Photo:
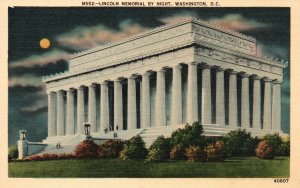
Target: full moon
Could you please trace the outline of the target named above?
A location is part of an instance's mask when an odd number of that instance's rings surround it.
[[[45,49],[49,48],[50,44],[51,44],[49,39],[45,38],[42,38],[40,41],[40,47],[44,49]]]

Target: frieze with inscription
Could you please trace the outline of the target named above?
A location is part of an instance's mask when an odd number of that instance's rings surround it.
[[[224,53],[216,50],[203,47],[195,47],[195,51],[196,55],[206,56],[212,58],[224,61],[230,63],[237,64],[243,66],[245,66],[258,69],[269,72],[277,74],[282,74],[282,68],[266,64],[259,62],[254,61],[250,59],[245,58]]]
[[[231,49],[232,50],[237,51],[241,51],[240,48],[244,49],[243,52],[248,52],[248,54],[255,55],[256,51],[256,43],[254,42],[248,41],[244,39],[239,38],[219,31],[202,26],[193,23],[192,27],[192,31],[195,32],[195,39],[201,40],[204,37],[209,37],[205,39],[211,43],[215,45],[222,46],[226,45],[226,47],[230,47]],[[235,47],[240,47],[238,48]]]

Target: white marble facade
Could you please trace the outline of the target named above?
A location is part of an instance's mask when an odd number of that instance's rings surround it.
[[[104,129],[118,130],[122,132],[155,128],[160,130],[198,121],[203,125],[207,133],[216,134],[239,128],[247,129],[255,134],[281,132],[281,85],[283,78],[283,70],[287,65],[277,60],[259,57],[256,54],[256,42],[254,38],[220,28],[201,20],[191,18],[172,25],[163,26],[129,38],[72,55],[69,60],[69,71],[45,77],[43,79],[47,87],[48,99],[48,138],[78,135],[84,134],[83,124],[87,122],[91,124],[91,134],[100,137],[105,134]]]

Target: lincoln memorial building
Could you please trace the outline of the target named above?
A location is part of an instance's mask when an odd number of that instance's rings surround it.
[[[69,66],[68,71],[44,77],[43,80],[46,85],[48,97],[48,136],[43,142],[48,143],[55,143],[59,142],[72,144],[81,141],[84,136],[84,124],[89,123],[92,137],[96,139],[114,138],[116,132],[119,139],[128,139],[139,134],[148,145],[160,135],[170,136],[172,132],[188,123],[198,122],[203,126],[205,135],[219,136],[236,129],[245,129],[254,136],[260,136],[270,133],[282,133],[281,126],[281,86],[283,78],[283,69],[288,65],[277,59],[258,56],[256,39],[236,32],[212,25],[202,20],[190,18],[171,25],[162,26],[134,36],[72,55],[68,60]]]

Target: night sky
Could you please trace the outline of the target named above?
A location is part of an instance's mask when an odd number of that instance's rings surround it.
[[[71,54],[113,41],[119,40],[126,37],[161,25],[174,23],[182,17],[193,16],[252,36],[257,39],[258,47],[258,54],[270,56],[290,62],[290,8],[41,8],[15,7],[9,9],[9,50],[8,54],[9,90],[9,145],[15,144],[18,138],[18,130],[23,129],[27,130],[29,141],[40,141],[47,137],[47,97],[41,77],[47,75],[65,71],[67,67],[67,56]],[[290,98],[290,66],[285,69],[284,82],[282,86],[282,125],[284,132],[289,132],[290,120],[289,114]],[[39,43],[42,38],[48,38],[52,44],[46,49],[41,48]]]

